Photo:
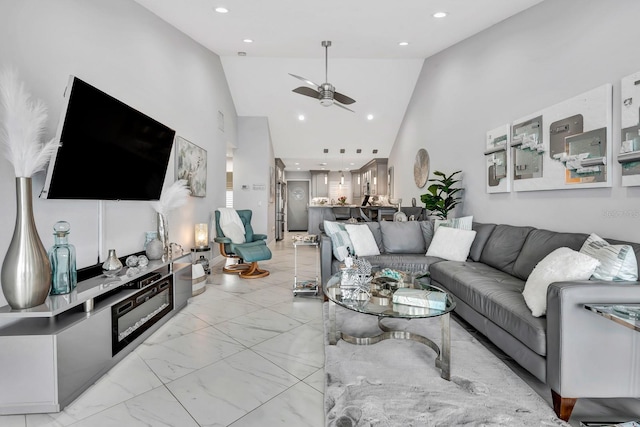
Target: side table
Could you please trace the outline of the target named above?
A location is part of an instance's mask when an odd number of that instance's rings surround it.
[[[296,296],[299,294],[312,294],[316,296],[318,295],[319,285],[319,256],[318,251],[319,245],[319,241],[310,241],[296,240],[293,242],[294,250],[294,272],[293,295]],[[297,252],[299,246],[310,246],[315,247],[315,260],[316,272],[314,280],[298,280],[298,267]]]
[[[616,323],[634,330],[640,332],[640,304],[585,304],[584,308],[604,317]]]

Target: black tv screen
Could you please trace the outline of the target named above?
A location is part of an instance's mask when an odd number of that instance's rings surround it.
[[[52,199],[123,200],[159,200],[175,135],[175,131],[72,75],[65,96],[66,104],[58,128],[59,146],[48,167],[46,181],[40,197]]]

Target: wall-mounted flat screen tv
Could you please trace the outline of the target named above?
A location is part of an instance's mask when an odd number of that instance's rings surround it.
[[[74,76],[70,76],[69,83],[65,92],[65,103],[56,135],[60,142],[59,147],[49,163],[45,184],[40,197],[51,199],[120,200],[159,200],[175,136],[175,131]]]

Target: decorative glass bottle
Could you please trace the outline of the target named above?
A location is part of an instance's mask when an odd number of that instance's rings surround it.
[[[117,257],[115,249],[108,249],[108,256],[105,262],[103,263],[102,268],[103,274],[107,277],[116,277],[118,273],[122,270],[123,266],[122,262]]]
[[[77,286],[76,255],[75,247],[68,243],[68,235],[70,231],[70,226],[68,222],[64,221],[59,221],[54,226],[54,244],[50,249],[48,254],[52,269],[52,285],[50,293],[53,295],[66,294],[70,293]]]

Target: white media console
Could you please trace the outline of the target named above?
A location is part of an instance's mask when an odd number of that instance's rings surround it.
[[[96,277],[80,282],[76,290],[66,295],[49,296],[44,305],[24,310],[13,310],[8,306],[0,307],[0,414],[17,414],[59,412],[182,308],[192,294],[191,263],[188,255],[168,262],[151,261],[146,269],[129,278],[126,274],[115,278]]]

